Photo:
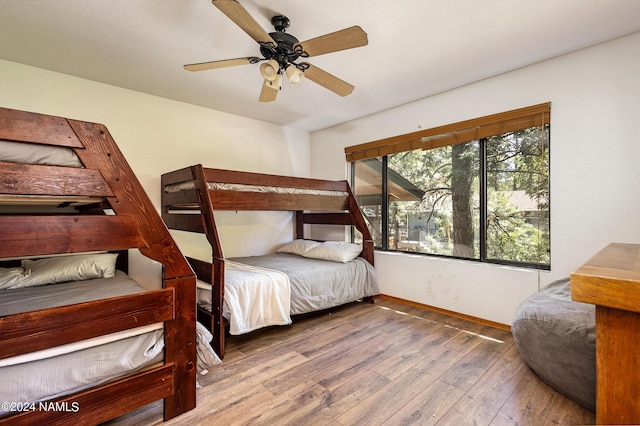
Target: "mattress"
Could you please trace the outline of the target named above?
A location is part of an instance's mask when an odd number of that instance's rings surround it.
[[[0,140],[0,161],[32,164],[51,165],[71,167],[82,167],[82,164],[72,148],[40,144],[15,142],[12,141]]]
[[[0,401],[21,403],[42,401],[86,389],[162,361],[164,344],[162,323],[148,326],[31,353],[0,360]],[[72,282],[10,290],[0,290],[0,316],[118,296],[144,292],[143,288],[121,271],[117,271],[116,277]]]
[[[207,189],[212,190],[234,191],[245,192],[270,193],[289,194],[293,194],[339,196],[348,196],[348,192],[316,189],[297,188],[289,187],[279,187],[243,184],[211,182],[207,182]],[[165,192],[170,193],[191,190],[195,188],[194,180],[180,183],[167,185],[163,188]]]
[[[124,272],[116,270],[114,277],[83,280],[35,287],[27,287],[8,290],[0,290],[0,316],[8,315],[83,302],[133,294],[146,291],[141,287]]]
[[[346,263],[307,258],[292,254],[282,253],[274,253],[261,256],[230,258],[231,261],[282,272],[288,276],[291,289],[290,311],[292,315],[306,313],[330,308],[379,294],[379,290],[373,266],[364,259],[359,257]],[[207,309],[211,309],[211,288],[198,287],[198,303]]]

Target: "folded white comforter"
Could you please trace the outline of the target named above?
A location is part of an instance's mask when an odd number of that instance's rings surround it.
[[[231,335],[243,334],[257,329],[273,325],[286,325],[291,323],[290,310],[291,288],[288,276],[282,272],[266,268],[253,266],[226,260],[225,265],[225,291],[223,309],[223,315],[229,319]],[[210,291],[211,286],[207,283],[198,280],[198,287]]]

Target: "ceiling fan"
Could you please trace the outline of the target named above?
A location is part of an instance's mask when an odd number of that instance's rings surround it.
[[[191,71],[207,70],[263,62],[260,67],[260,71],[265,80],[258,101],[265,102],[275,101],[282,84],[284,74],[292,85],[298,85],[305,77],[312,81],[341,96],[345,96],[353,92],[354,86],[313,65],[306,62],[297,63],[298,58],[306,58],[367,45],[367,35],[358,25],[301,42],[294,36],[285,32],[291,23],[286,16],[280,15],[272,17],[271,22],[276,32],[267,33],[236,0],[212,0],[213,4],[260,45],[260,51],[262,58],[254,56],[184,65],[184,69]]]

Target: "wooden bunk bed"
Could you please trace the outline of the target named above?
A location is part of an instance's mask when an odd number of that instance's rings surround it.
[[[6,260],[1,266],[13,265],[21,259],[64,254],[67,259],[71,254],[138,249],[141,254],[162,264],[162,289],[5,315],[0,310],[0,362],[38,352],[158,323],[164,346],[156,362],[144,368],[67,395],[59,396],[43,405],[16,398],[3,408],[0,424],[97,424],[157,400],[164,399],[164,419],[170,419],[195,407],[196,371],[195,275],[106,128],[102,125],[29,112],[0,108],[0,152],[7,155],[16,145],[57,150],[78,159],[78,165],[53,165],[42,159],[20,161],[6,158],[0,162],[0,259]],[[54,291],[63,283],[33,288]],[[0,290],[0,297],[22,290],[32,289]],[[1,378],[6,367],[0,367]]]
[[[211,284],[210,309],[198,303],[198,320],[204,324],[209,324],[214,337],[213,346],[220,358],[224,358],[225,338],[225,327],[229,322],[222,313],[225,300],[225,280],[228,276],[231,261],[248,262],[262,257],[230,259],[225,259],[213,212],[217,210],[240,211],[293,211],[295,216],[294,242],[305,238],[305,225],[337,225],[352,226],[362,234],[362,245],[358,260],[372,270],[374,261],[374,244],[364,219],[349,186],[346,181],[332,181],[206,168],[201,165],[196,165],[163,174],[161,178],[161,205],[162,217],[170,229],[200,233],[204,233],[212,249],[212,260],[208,262],[187,257],[195,271],[198,279]],[[349,301],[360,300],[373,301],[373,297],[377,292],[377,284],[372,277],[374,291],[370,288],[363,290],[366,294]]]

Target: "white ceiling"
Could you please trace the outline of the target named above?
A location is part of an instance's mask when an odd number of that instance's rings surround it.
[[[361,26],[368,35],[369,44],[363,47],[310,58],[309,62],[354,85],[354,93],[343,98],[308,80],[294,87],[285,82],[275,102],[261,103],[257,100],[263,80],[257,64],[191,73],[182,69],[183,64],[259,55],[258,45],[208,0],[0,0],[0,58],[278,124],[314,131],[403,104],[614,38],[640,31],[640,0],[332,0],[312,1],[290,0],[238,0],[265,30],[272,32],[270,17],[282,13],[291,19],[290,33],[302,41],[355,25]]]

